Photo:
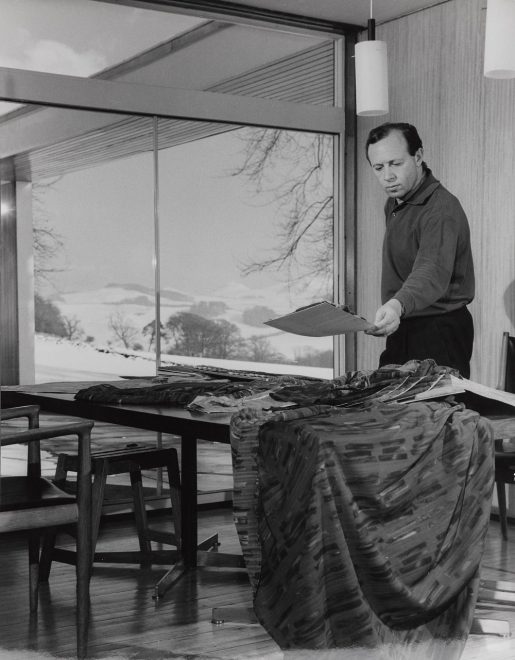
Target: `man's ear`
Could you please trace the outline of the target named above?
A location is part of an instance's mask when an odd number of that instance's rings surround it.
[[[415,156],[415,161],[417,166],[421,166],[423,161],[423,148],[419,148],[416,152],[414,158]]]

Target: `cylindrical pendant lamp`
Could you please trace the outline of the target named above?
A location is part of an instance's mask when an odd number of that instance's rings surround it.
[[[502,79],[515,77],[515,0],[488,0],[486,16],[485,48],[484,59],[484,73],[486,77]]]
[[[387,114],[389,110],[387,49],[386,42],[375,40],[375,21],[372,16],[373,6],[373,0],[370,1],[370,18],[368,22],[368,40],[359,42],[355,46],[356,108],[357,115],[364,116],[375,116]]]
[[[387,114],[389,110],[388,95],[388,80],[387,49],[385,41],[370,40],[357,43],[355,49],[356,97],[356,113],[361,116],[374,116]]]

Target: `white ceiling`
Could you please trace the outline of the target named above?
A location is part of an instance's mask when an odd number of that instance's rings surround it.
[[[249,6],[264,9],[290,13],[302,16],[331,21],[342,22],[365,26],[370,15],[370,0],[233,0],[232,4]],[[400,17],[431,6],[440,4],[451,0],[373,0],[373,16],[378,24],[390,20]]]

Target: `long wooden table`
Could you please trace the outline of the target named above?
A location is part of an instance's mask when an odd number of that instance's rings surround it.
[[[85,383],[65,383],[49,383],[36,385],[3,387],[1,391],[2,406],[13,406],[36,404],[44,411],[163,433],[179,436],[181,440],[181,546],[180,559],[156,585],[154,597],[159,598],[187,571],[202,565],[211,564],[236,567],[244,567],[242,555],[206,551],[210,543],[198,543],[197,465],[197,440],[204,440],[230,444],[229,424],[231,415],[208,415],[191,413],[183,408],[167,405],[147,405],[107,404],[73,399],[74,395]],[[470,408],[475,409],[494,423],[497,437],[515,437],[515,424],[514,409],[498,402],[487,400],[467,392],[464,396],[457,396]]]
[[[84,384],[71,383],[50,383],[26,386],[2,387],[1,394],[2,406],[8,407],[32,404],[40,405],[41,410],[55,413],[179,436],[181,441],[181,559],[156,585],[154,597],[159,599],[171,585],[179,579],[184,572],[203,564],[212,564],[236,567],[244,567],[243,558],[239,555],[207,551],[206,544],[198,544],[197,463],[197,440],[204,440],[228,444],[230,440],[229,429],[230,414],[212,416],[192,413],[182,408],[166,405],[145,405],[107,404],[74,399],[75,392]]]

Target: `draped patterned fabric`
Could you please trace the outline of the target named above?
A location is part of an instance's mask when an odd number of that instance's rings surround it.
[[[187,407],[198,412],[217,412],[242,409],[251,400],[259,408],[259,396],[269,395],[272,400],[265,403],[268,408],[283,408],[286,404],[292,407],[315,404],[324,404],[352,406],[373,401],[405,400],[450,383],[451,368],[438,366],[431,358],[420,361],[413,360],[401,365],[389,365],[376,370],[349,372],[332,380],[242,371],[238,373],[222,369],[208,371],[203,367],[190,367],[188,372],[173,372],[153,378],[130,379],[125,381],[95,383],[79,390],[75,395],[75,399],[105,403],[118,404],[153,405],[157,404]]]
[[[376,402],[355,409],[319,405],[278,412],[263,412],[247,409],[232,416],[231,437],[233,457],[235,522],[253,590],[255,612],[262,625],[283,649],[353,649],[352,653],[337,658],[458,658],[469,630],[477,595],[478,575],[489,518],[493,481],[493,435],[488,421],[460,405],[438,402],[401,404]],[[364,647],[365,655],[352,655]],[[437,654],[443,643],[445,655]],[[423,656],[415,653],[424,646]]]

